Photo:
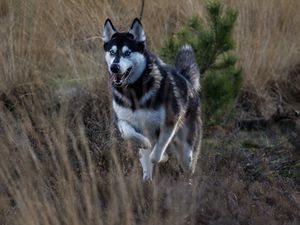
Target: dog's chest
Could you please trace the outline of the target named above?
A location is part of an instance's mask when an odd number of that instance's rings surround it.
[[[165,116],[165,112],[163,108],[160,108],[156,110],[150,109],[140,109],[134,110],[134,111],[128,108],[119,105],[113,101],[113,108],[119,120],[124,120],[126,121],[136,129],[140,130],[141,131],[148,132],[152,133],[160,127],[160,125],[164,120]]]

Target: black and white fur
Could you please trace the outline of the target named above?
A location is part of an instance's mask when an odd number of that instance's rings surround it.
[[[105,56],[112,85],[113,102],[112,103],[117,120],[118,127],[124,139],[132,140],[140,146],[140,160],[143,170],[143,180],[152,180],[153,165],[168,159],[167,153],[173,153],[182,167],[186,171],[192,173],[194,172],[197,160],[199,154],[202,134],[202,124],[200,116],[200,102],[198,94],[200,74],[195,59],[194,53],[191,47],[187,45],[181,48],[177,55],[175,67],[165,64],[159,59],[148,51],[145,44],[146,38],[141,22],[137,19],[134,20],[128,32],[118,32],[114,27],[111,21],[107,19],[104,25],[103,37]]]

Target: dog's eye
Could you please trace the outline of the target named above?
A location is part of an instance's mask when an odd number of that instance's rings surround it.
[[[111,49],[110,51],[109,51],[111,56],[113,56],[117,53],[115,51]]]
[[[124,52],[124,56],[130,56],[131,52],[131,51],[128,50]]]

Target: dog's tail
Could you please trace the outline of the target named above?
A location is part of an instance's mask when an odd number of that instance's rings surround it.
[[[179,51],[178,53],[177,53],[175,66],[179,73],[185,77],[192,84],[196,91],[200,89],[200,84],[199,80],[200,78],[200,74],[198,66],[196,62],[195,54],[194,51],[190,45],[184,45]]]

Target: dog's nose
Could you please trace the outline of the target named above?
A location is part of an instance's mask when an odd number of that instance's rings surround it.
[[[115,64],[112,64],[110,68],[111,72],[116,73],[118,73],[120,69],[120,66],[119,65],[114,63]]]

